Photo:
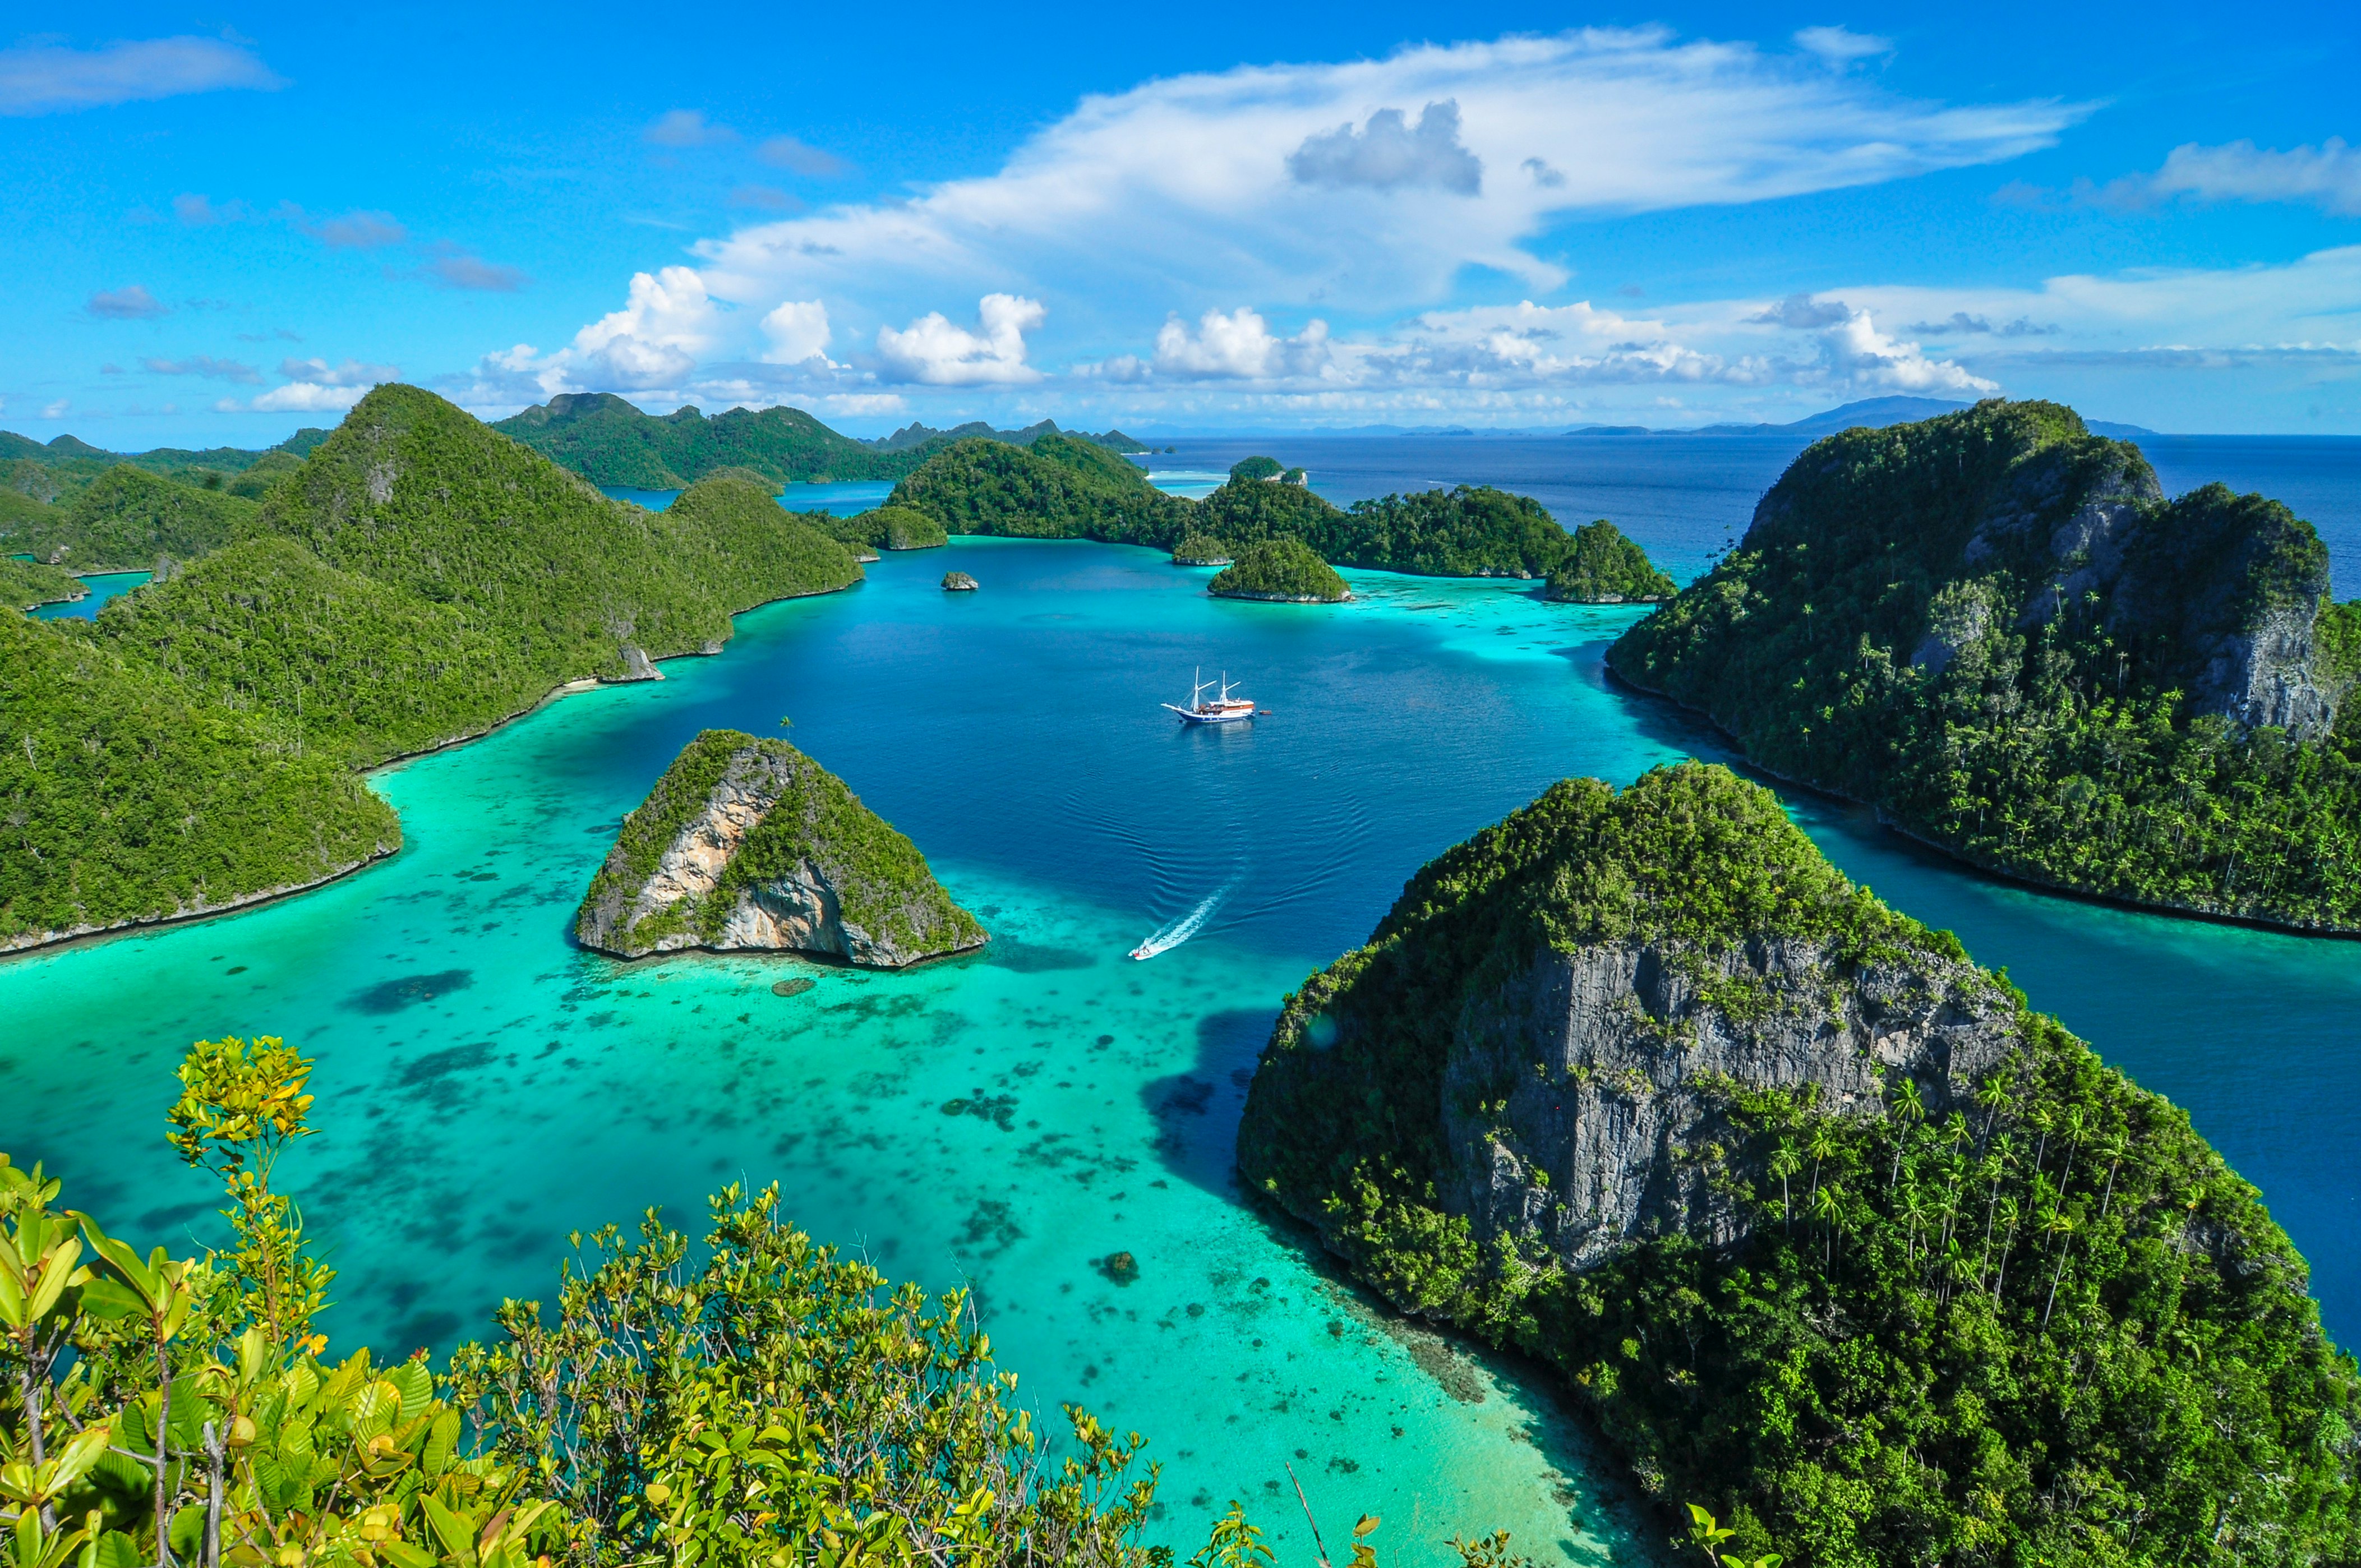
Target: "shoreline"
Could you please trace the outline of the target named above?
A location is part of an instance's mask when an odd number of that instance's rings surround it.
[[[1873,812],[1879,828],[1938,855],[1950,863],[2004,883],[2032,889],[2053,896],[2104,907],[2327,941],[2361,942],[2361,927],[2302,926],[2262,916],[2239,915],[2165,901],[2138,899],[2073,886],[1981,861],[1906,827],[1882,806],[1812,782],[1786,775],[1747,756],[1741,742],[1708,712],[1626,678],[1602,659],[1601,666],[1609,683],[1702,721],[1728,743],[1743,768],[1789,787],[1831,801]]]
[[[306,883],[284,884],[243,894],[219,905],[38,935],[34,940],[0,940],[0,965],[23,956],[126,935],[152,927],[190,924],[300,895],[349,877],[398,855],[402,846],[399,843]],[[486,738],[551,706],[566,696],[607,686],[646,684],[646,680],[609,680],[593,676],[563,681],[531,704],[476,731],[447,739],[424,748],[397,754],[353,770],[366,786],[378,773]],[[864,579],[857,578],[840,587],[779,596],[731,612],[733,640],[737,617],[774,604],[850,591],[860,587]],[[651,664],[694,657],[719,657],[727,652],[727,641],[715,648],[687,650],[650,659]]]

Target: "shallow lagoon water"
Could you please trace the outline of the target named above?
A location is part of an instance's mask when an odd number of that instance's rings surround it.
[[[1148,1435],[1167,1467],[1157,1537],[1187,1552],[1232,1496],[1302,1555],[1288,1464],[1333,1530],[1366,1509],[1388,1520],[1379,1542],[1410,1564],[1451,1563],[1444,1537],[1503,1525],[1545,1561],[1645,1563],[1647,1537],[1540,1383],[1377,1313],[1284,1227],[1241,1205],[1229,1171],[1243,1084],[1283,994],[1367,932],[1422,861],[1572,773],[1627,781],[1653,763],[1721,750],[1677,714],[1609,688],[1599,659],[1636,610],[1543,605],[1528,587],[1349,574],[1360,599],[1341,609],[1224,603],[1149,552],[1085,544],[969,540],[876,563],[859,589],[749,613],[724,656],[667,663],[665,682],[569,696],[480,742],[379,774],[409,835],[400,857],[319,893],[230,917],[0,964],[0,1147],[67,1175],[69,1197],[146,1245],[203,1234],[208,1191],[171,1161],[160,1127],[179,1051],[201,1035],[280,1033],[318,1056],[322,1128],[291,1171],[343,1275],[332,1332],[394,1353],[478,1334],[499,1297],[549,1293],[563,1234],[661,1206],[685,1224],[719,1183],[780,1181],[792,1216],[896,1276],[974,1286],[997,1351],[1045,1412],[1071,1398]],[[1838,862],[1911,914],[1949,927],[2139,1080],[2183,1103],[2312,1256],[2333,1332],[2361,1330],[2353,1205],[2361,948],[2167,919],[2050,897],[1966,873],[1822,801],[1791,795],[1791,807]],[[793,738],[920,844],[948,887],[996,933],[986,953],[900,975],[862,975],[782,959],[695,955],[623,966],[573,948],[566,926],[617,824],[686,739],[710,724],[772,733],[784,715]],[[1199,666],[1234,675],[1273,715],[1233,730],[1181,729],[1160,710]],[[1213,897],[1196,938],[1143,965],[1127,949]],[[951,564],[983,582],[972,596],[934,587]],[[1103,1266],[1120,1249],[1139,1261],[1127,1286]]]

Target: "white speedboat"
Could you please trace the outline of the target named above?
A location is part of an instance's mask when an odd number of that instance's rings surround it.
[[[1235,698],[1231,695],[1232,684],[1226,681],[1225,672],[1219,683],[1194,682],[1190,705],[1184,706],[1167,703],[1161,706],[1176,714],[1185,723],[1229,723],[1249,718],[1257,711],[1250,699]],[[1203,693],[1208,687],[1218,684],[1218,696],[1211,700],[1204,699]]]

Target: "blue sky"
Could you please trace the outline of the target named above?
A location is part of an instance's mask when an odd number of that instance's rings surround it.
[[[856,433],[972,417],[1143,430],[1458,423],[1522,427],[1787,419],[1865,395],[2044,396],[2164,431],[2361,433],[2361,24],[2349,5],[1648,6],[1195,5],[1185,9],[809,6],[653,14],[642,7],[288,7],[231,4],[225,11],[101,4],[17,12],[0,45],[0,170],[11,221],[0,292],[0,427],[116,446],[272,442],[398,376],[494,418],[562,390],[618,390],[649,409],[796,403]]]

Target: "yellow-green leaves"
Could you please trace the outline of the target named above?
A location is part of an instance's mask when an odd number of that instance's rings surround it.
[[[190,1165],[212,1163],[222,1168],[236,1168],[246,1162],[250,1146],[268,1152],[282,1142],[312,1135],[303,1121],[313,1100],[304,1090],[313,1064],[277,1036],[259,1036],[250,1045],[232,1036],[193,1044],[178,1072],[184,1092],[169,1113],[171,1142]]]

